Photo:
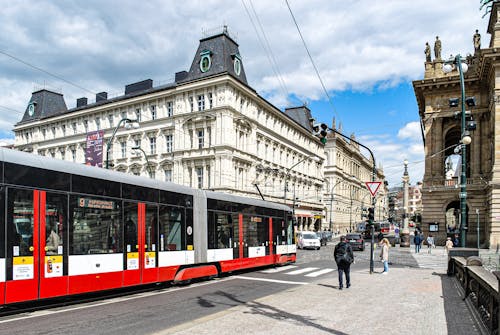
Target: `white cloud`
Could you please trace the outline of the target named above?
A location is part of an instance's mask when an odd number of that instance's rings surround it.
[[[411,122],[407,124],[404,127],[398,131],[398,138],[402,139],[419,140],[421,141],[422,137],[422,134],[419,122]]]

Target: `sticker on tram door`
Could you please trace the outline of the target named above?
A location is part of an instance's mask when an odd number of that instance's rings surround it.
[[[58,277],[62,276],[63,272],[63,257],[61,256],[46,256],[45,259],[45,278]]]
[[[139,269],[139,256],[138,252],[128,252],[127,255],[127,270],[135,270]]]
[[[145,268],[154,268],[155,266],[155,252],[146,252],[145,255]]]
[[[13,257],[13,280],[34,279],[34,257],[30,256],[24,257]]]

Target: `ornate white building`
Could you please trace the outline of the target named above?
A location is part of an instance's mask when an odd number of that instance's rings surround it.
[[[232,193],[244,196],[257,197],[272,201],[294,204],[296,198],[303,199],[296,211],[300,229],[321,229],[322,198],[324,146],[311,132],[311,115],[306,106],[282,111],[260,96],[248,85],[244,68],[237,44],[224,27],[221,33],[201,39],[189,71],[176,72],[174,83],[154,87],[151,79],[125,86],[124,95],[108,99],[106,91],[96,94],[96,101],[89,104],[87,98],[78,98],[76,107],[68,110],[62,94],[43,89],[33,93],[21,121],[15,125],[15,148],[60,159],[82,163],[90,161],[86,152],[88,134],[96,134],[98,144],[99,135],[103,136],[102,146],[93,155],[94,163],[102,160],[102,166],[129,173],[147,176],[193,187]],[[121,127],[138,123],[138,129]],[[289,185],[285,192],[285,182]]]
[[[374,169],[374,163],[372,159],[368,159],[361,151],[354,134],[347,139],[333,131],[328,133],[325,149],[326,159],[324,169],[325,183],[325,203],[324,203],[326,226],[333,230],[343,233],[356,230],[356,224],[367,219],[362,215],[367,214],[368,207],[372,207],[372,196],[366,185],[366,181],[371,183]],[[375,196],[375,202],[374,221],[381,221],[388,220],[388,191],[383,172],[381,168],[375,168],[375,181],[381,183]],[[336,125],[334,120],[331,128],[337,130]],[[342,128],[337,131],[342,133]]]

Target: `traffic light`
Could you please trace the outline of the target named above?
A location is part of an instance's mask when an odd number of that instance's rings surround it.
[[[327,141],[328,127],[326,124],[322,123],[317,123],[313,125],[313,135],[319,137],[321,142],[325,145]]]
[[[375,221],[374,220],[374,209],[373,207],[369,207],[368,210],[368,220],[371,222]]]

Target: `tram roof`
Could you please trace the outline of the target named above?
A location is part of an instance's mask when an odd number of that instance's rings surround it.
[[[93,166],[88,166],[83,164],[65,161],[58,159],[33,154],[6,148],[0,148],[0,157],[1,161],[50,170],[88,177],[107,180],[124,183],[156,189],[165,190],[193,195],[195,190],[186,186],[168,182],[155,180],[154,179],[137,176]]]
[[[209,191],[205,191],[207,198],[212,199],[224,201],[242,203],[246,204],[260,207],[264,207],[281,210],[287,211],[291,211],[290,207],[282,204],[262,200],[253,198],[248,198],[226,193]]]

